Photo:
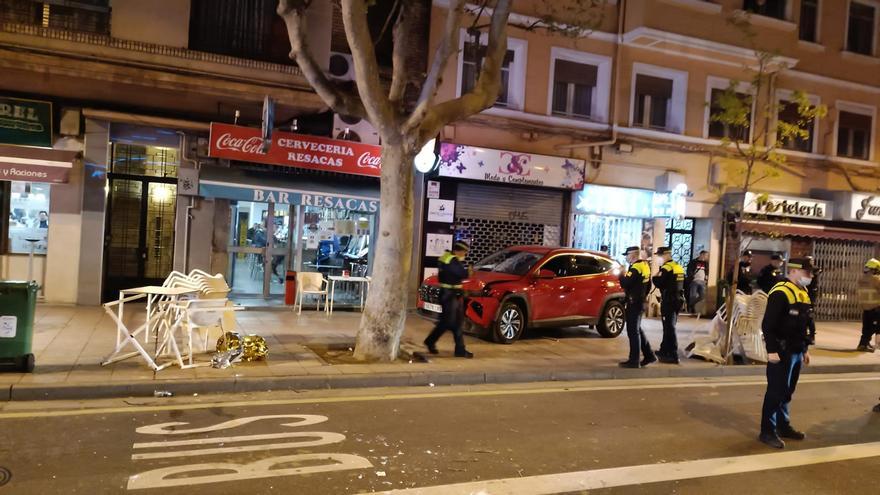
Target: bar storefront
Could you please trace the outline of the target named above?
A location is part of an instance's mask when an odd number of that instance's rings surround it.
[[[227,264],[227,279],[236,297],[246,303],[250,300],[277,301],[284,293],[285,274],[289,270],[300,272],[319,272],[327,276],[347,272],[354,276],[370,275],[379,209],[380,147],[314,136],[274,131],[270,148],[263,153],[263,141],[259,129],[213,123],[210,135],[210,156],[220,159],[221,166],[202,167],[199,176],[199,195],[215,199],[216,207],[228,207]],[[358,284],[342,284],[336,291],[336,306],[344,306],[359,301]]]

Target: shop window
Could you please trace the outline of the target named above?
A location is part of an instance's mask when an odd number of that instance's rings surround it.
[[[749,124],[741,125],[731,124],[714,120],[712,116],[718,115],[724,112],[721,102],[725,94],[725,89],[717,88],[712,88],[710,93],[711,97],[711,103],[709,109],[710,117],[708,127],[708,138],[725,139],[743,141],[747,141],[750,135],[749,130]],[[737,92],[736,97],[745,105],[750,105],[750,96],[744,93]],[[751,122],[751,110],[748,111],[748,121]]]
[[[666,130],[668,126],[669,108],[672,99],[673,81],[668,79],[640,74],[636,76],[636,108],[634,125],[641,127]]]
[[[814,43],[818,42],[819,3],[819,0],[801,0],[799,24],[799,39],[805,41]]]
[[[743,4],[743,10],[751,13],[782,20],[786,20],[786,0],[745,0]]]
[[[846,45],[848,51],[865,55],[873,55],[874,51],[875,33],[875,24],[876,8],[872,5],[855,1],[851,1],[849,7],[847,41]]]
[[[14,181],[10,183],[9,196],[8,253],[19,254],[30,254],[32,246],[35,254],[47,254],[48,238],[50,194],[50,184]]]
[[[815,119],[811,119],[809,122],[805,122],[801,127],[806,129],[809,134],[806,138],[798,138],[784,140],[778,144],[784,149],[805,152],[809,153],[813,151],[815,124]],[[798,111],[798,106],[796,102],[780,101],[778,116],[779,121],[794,125],[804,120]]]
[[[873,123],[871,115],[840,111],[838,120],[837,147],[837,156],[866,160],[870,158],[870,145],[871,131]]]
[[[561,59],[555,60],[553,85],[553,101],[552,110],[553,114],[579,118],[592,118],[592,108],[597,82],[598,67]]]

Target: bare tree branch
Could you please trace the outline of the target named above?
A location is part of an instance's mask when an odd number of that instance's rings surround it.
[[[501,67],[507,51],[507,22],[511,7],[511,0],[498,0],[491,17],[491,23],[488,39],[487,53],[474,88],[469,92],[457,98],[437,104],[428,111],[421,125],[420,133],[422,137],[436,135],[443,126],[451,122],[465,118],[492,106],[498,97],[501,81]]]
[[[416,107],[405,125],[405,128],[414,128],[420,124],[429,107],[433,104],[442,76],[445,71],[452,54],[458,50],[461,21],[464,14],[465,0],[454,0],[450,5],[447,15],[443,38],[436,49],[431,67],[427,75],[416,103]]]
[[[389,92],[389,100],[394,103],[401,101],[404,97],[405,91],[410,78],[410,73],[407,69],[407,60],[415,43],[414,37],[416,24],[415,12],[416,8],[414,0],[403,0],[393,31],[393,44],[392,63],[393,69],[391,86]]]
[[[326,77],[323,70],[316,61],[309,47],[305,12],[312,0],[280,0],[277,10],[278,15],[285,21],[291,45],[291,58],[294,59],[305,77],[316,92],[335,112],[358,117],[366,117],[366,110],[354,93],[350,90],[342,88]]]
[[[367,8],[364,0],[342,0],[342,17],[348,43],[351,50],[358,90],[369,121],[384,135],[388,134],[388,129],[394,122],[392,111],[379,77],[379,70],[371,35],[367,21]]]

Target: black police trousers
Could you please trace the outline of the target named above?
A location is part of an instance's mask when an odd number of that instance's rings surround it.
[[[450,289],[441,289],[440,294],[440,303],[442,308],[442,312],[438,321],[433,330],[425,340],[426,346],[433,348],[438,340],[447,330],[452,331],[455,343],[455,353],[460,354],[466,351],[461,327],[464,316],[464,311],[461,291]]]
[[[646,357],[652,355],[652,349],[641,327],[641,321],[643,308],[643,304],[635,304],[628,302],[625,309],[626,329],[629,341],[630,349],[628,361],[631,363],[636,363],[640,362],[640,352]]]
[[[872,309],[863,311],[862,324],[862,331],[859,343],[859,347],[870,344],[874,334],[878,332],[878,319],[880,319],[880,310],[876,309]]]
[[[658,353],[670,357],[678,357],[678,345],[676,332],[676,328],[679,311],[675,308],[675,304],[663,302],[661,305],[661,317],[663,333],[662,341]]]

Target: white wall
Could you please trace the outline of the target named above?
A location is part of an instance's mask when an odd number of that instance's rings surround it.
[[[190,7],[190,1],[176,0],[111,0],[111,37],[183,48],[188,47],[189,37]]]
[[[53,303],[66,303],[73,304],[77,302],[82,221],[81,214],[56,213],[51,216],[52,220],[49,227],[49,234],[48,253],[46,259],[46,279],[44,285],[45,301]]]

